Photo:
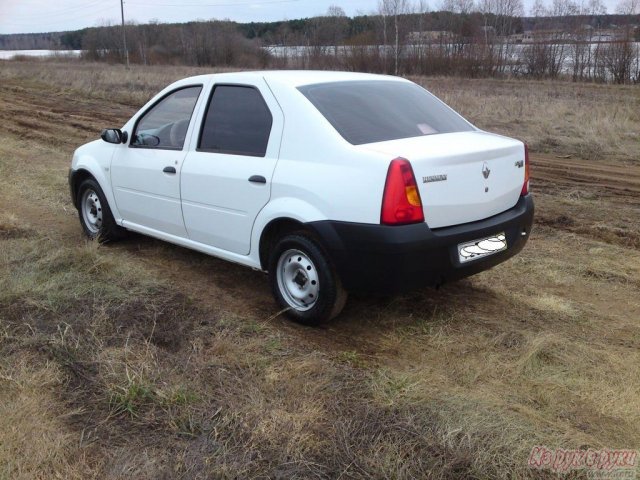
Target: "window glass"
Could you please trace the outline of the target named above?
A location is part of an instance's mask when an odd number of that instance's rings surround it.
[[[252,156],[265,156],[272,124],[272,116],[259,91],[251,87],[221,85],[215,87],[207,112],[198,148],[205,151]]]
[[[304,86],[298,88],[343,137],[347,141],[355,145],[420,136],[473,130],[472,126],[432,95],[416,84],[382,80],[374,81],[337,82]]]
[[[201,86],[180,89],[168,95],[143,115],[137,124],[131,144],[136,146],[177,149],[182,149],[184,145],[187,131],[194,108],[202,88]]]

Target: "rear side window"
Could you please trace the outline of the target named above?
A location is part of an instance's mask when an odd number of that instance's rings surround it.
[[[299,87],[299,91],[318,109],[338,132],[350,143],[356,145],[428,135],[474,130],[471,125],[428,92],[415,84],[381,80],[383,81],[361,81],[318,84]]]
[[[253,156],[265,156],[272,125],[272,116],[259,91],[252,87],[224,85],[216,86],[207,109],[199,143],[199,150],[212,152]]]

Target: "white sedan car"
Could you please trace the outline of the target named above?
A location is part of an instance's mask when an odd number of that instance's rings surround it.
[[[310,325],[331,319],[340,313],[350,291],[394,293],[455,280],[492,267],[521,251],[530,233],[534,208],[529,189],[529,164],[526,146],[522,142],[479,130],[423,88],[407,80],[393,77],[339,72],[275,72],[261,71],[197,76],[178,81],[161,91],[120,129],[104,130],[102,138],[76,149],[69,176],[71,195],[85,233],[92,239],[112,240],[131,230],[266,272],[277,302],[296,320]]]

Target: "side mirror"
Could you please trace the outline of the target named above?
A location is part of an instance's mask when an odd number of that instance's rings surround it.
[[[101,135],[102,140],[108,143],[117,144],[123,143],[123,132],[119,129],[104,129]]]

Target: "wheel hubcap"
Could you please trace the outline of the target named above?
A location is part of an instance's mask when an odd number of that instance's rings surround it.
[[[312,308],[317,301],[320,289],[318,273],[315,266],[309,257],[299,250],[292,249],[286,251],[280,256],[277,267],[277,280],[280,292],[287,303],[293,308],[298,311],[306,311]]]
[[[94,235],[99,233],[101,229],[103,220],[102,206],[99,198],[95,191],[88,189],[83,193],[81,204],[81,209],[84,223],[89,231]]]

